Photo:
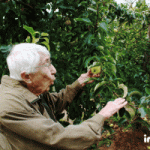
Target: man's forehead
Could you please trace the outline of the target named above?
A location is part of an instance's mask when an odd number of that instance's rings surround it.
[[[50,55],[44,54],[46,53],[39,52],[41,58],[44,60],[50,59]]]
[[[49,59],[50,61],[50,55],[44,54],[46,53],[39,52],[40,56],[40,60],[39,65],[40,65],[48,61]]]

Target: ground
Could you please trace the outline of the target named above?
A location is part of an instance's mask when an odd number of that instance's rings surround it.
[[[103,150],[148,150],[149,147],[150,149],[150,142],[148,143],[144,143],[144,134],[148,135],[147,136],[147,137],[150,136],[150,132],[147,127],[140,126],[135,129],[131,128],[129,130],[123,131],[124,130],[116,125],[114,127],[115,132],[111,135],[109,135],[106,133],[103,134],[101,140],[105,141],[107,138],[107,147],[105,143],[105,145],[98,146],[98,149]],[[110,141],[112,141],[111,145],[110,146]]]

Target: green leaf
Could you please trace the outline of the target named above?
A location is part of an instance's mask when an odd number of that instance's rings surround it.
[[[115,76],[116,73],[116,67],[113,63],[111,67],[111,68],[114,73]]]
[[[35,32],[32,27],[31,27],[24,25],[23,24],[23,28],[28,31],[32,36]]]
[[[98,24],[98,27],[102,29],[103,29],[107,34],[108,30],[106,22],[102,22]]]
[[[148,101],[150,99],[150,95],[146,97],[145,100]]]
[[[90,7],[88,7],[87,10],[89,10],[93,12],[97,12],[97,10]]]
[[[57,0],[56,3],[57,4],[58,4],[64,1],[62,0]]]
[[[76,9],[71,6],[66,6],[60,5],[62,6],[58,6],[62,9],[69,9],[74,10]]]
[[[48,15],[48,17],[49,19],[53,17],[53,10],[51,10]]]
[[[104,145],[104,144],[107,145],[108,148],[112,143],[113,142],[109,139],[105,139],[105,140],[100,141],[98,145],[100,147]]]
[[[92,24],[91,20],[88,18],[76,18],[73,20],[83,22],[87,23]]]
[[[123,84],[119,84],[118,87],[122,89],[124,92],[123,98],[125,98],[126,97],[128,93],[128,89],[127,86],[126,86]]]
[[[89,57],[85,62],[85,68],[87,68],[89,63],[90,63],[91,59],[92,61],[94,57]]]
[[[40,39],[44,39],[48,44],[49,42],[49,38],[45,37]]]
[[[111,62],[115,64],[116,64],[116,60],[110,55],[108,55],[104,57],[106,58]]]
[[[49,34],[47,33],[42,32],[41,35],[42,36],[49,36]]]
[[[86,83],[92,80],[96,80],[96,78],[88,78],[83,82]]]
[[[96,5],[96,2],[93,0],[91,0],[91,3],[94,5]]]
[[[27,36],[26,41],[28,43],[32,42],[31,41],[31,40],[30,36]]]
[[[40,32],[36,31],[35,31],[32,36],[34,36],[36,38],[40,38]]]
[[[124,114],[130,121],[131,117],[130,113],[126,110],[125,110]]]
[[[9,46],[0,46],[0,51],[4,53],[9,53],[12,48],[12,45],[7,45]]]
[[[123,81],[123,79],[121,78],[115,78],[114,81]]]
[[[100,59],[101,61],[105,60],[103,61],[108,61],[106,57],[105,56],[101,56]]]
[[[94,89],[95,94],[97,94],[100,88],[106,84],[107,82],[108,81],[103,81],[97,84],[96,85]]]
[[[144,107],[139,108],[138,110],[140,113],[141,114],[141,118],[145,117],[147,113],[146,112]]]
[[[105,130],[109,130],[110,134],[114,133],[114,130],[112,129],[113,128],[108,125],[104,125],[104,128]]]
[[[146,87],[145,90],[145,91],[149,96],[150,94],[150,87]]]
[[[44,41],[45,42],[40,42],[45,45],[50,52],[50,47],[48,42]]]
[[[39,42],[40,38],[40,36],[39,38],[40,32],[36,31],[35,31],[32,36],[32,43],[36,43]],[[38,35],[38,38],[36,38],[36,35]]]
[[[87,1],[82,1],[82,2],[78,4],[78,7],[82,6],[86,6],[87,5]]]
[[[124,122],[125,123],[127,121],[126,118],[121,118],[118,123],[119,126],[122,126]]]
[[[90,33],[85,40],[85,43],[89,44],[88,45],[92,44],[92,40],[94,39],[94,35]]]
[[[110,62],[106,62],[105,65],[106,69],[105,74],[106,72],[107,74],[109,69],[109,74],[111,74],[115,76],[116,76],[116,65]]]
[[[118,114],[116,112],[113,116],[117,118]]]
[[[37,43],[38,42],[40,38],[35,38],[33,35],[32,38],[32,43]]]
[[[140,100],[140,104],[144,104],[146,101],[146,96],[142,96]]]
[[[137,91],[134,91],[130,93],[129,96],[130,97],[134,95],[136,95],[140,97],[142,96],[141,92]]]
[[[89,64],[92,60],[95,61],[100,61],[100,58],[97,56],[91,56],[93,57],[88,57],[90,58],[86,59],[85,64],[85,68],[87,68]]]

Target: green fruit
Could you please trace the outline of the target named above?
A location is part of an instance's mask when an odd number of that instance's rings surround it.
[[[98,46],[98,49],[103,50],[104,50],[104,46]]]
[[[113,31],[117,33],[119,31],[117,29],[113,29],[115,30]]]
[[[91,71],[93,74],[97,74],[101,72],[101,66],[100,62],[93,62],[93,64],[88,67],[88,70],[91,69]]]
[[[115,124],[110,124],[110,127],[113,127],[114,125]]]
[[[71,25],[71,21],[70,20],[66,20],[65,24],[67,25]]]
[[[91,72],[94,74],[97,74],[101,72],[101,66],[96,66],[91,68]]]

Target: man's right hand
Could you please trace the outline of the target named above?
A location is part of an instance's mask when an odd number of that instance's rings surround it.
[[[113,115],[117,112],[123,107],[127,104],[127,100],[126,102],[125,99],[121,98],[118,98],[113,101],[109,101],[106,105],[99,113],[101,115],[105,118],[105,120],[112,116]]]

